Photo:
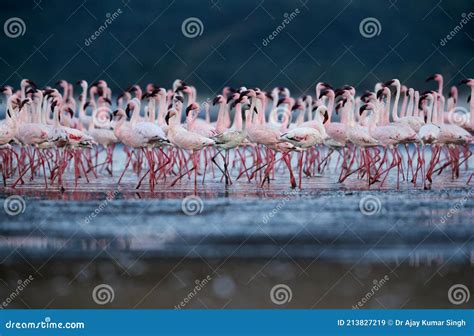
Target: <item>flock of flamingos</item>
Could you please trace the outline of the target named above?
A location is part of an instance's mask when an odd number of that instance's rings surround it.
[[[64,189],[69,185],[88,182],[114,172],[114,151],[123,150],[126,154],[126,162],[120,162],[121,173],[116,182],[120,184],[125,174],[137,176],[136,189],[147,183],[152,192],[160,181],[172,186],[194,180],[194,188],[210,174],[227,186],[240,179],[263,186],[281,175],[290,179],[291,188],[302,187],[302,178],[323,174],[329,169],[336,170],[341,184],[349,177],[366,181],[368,185],[383,186],[390,174],[396,175],[396,187],[400,188],[400,181],[429,188],[435,176],[445,171],[454,179],[459,178],[461,169],[467,169],[474,128],[474,79],[462,80],[459,85],[465,84],[470,88],[469,113],[459,114],[458,88],[454,85],[445,97],[442,75],[437,74],[426,79],[438,81],[438,89],[421,92],[402,86],[398,79],[376,84],[373,92],[357,93],[355,88],[347,85],[337,89],[322,81],[316,85],[315,96],[292,97],[286,87],[276,87],[270,93],[256,88],[224,88],[221,94],[198,105],[195,87],[177,79],[170,90],[150,84],[143,89],[135,84],[115,97],[104,79],[90,85],[83,80],[77,82],[82,91],[76,98],[73,84],[61,79],[55,87],[39,88],[32,80],[22,79],[19,90],[6,86],[1,88],[6,100],[5,119],[0,122],[0,165],[4,186],[17,187],[37,178],[46,187]],[[217,120],[211,121],[211,109],[217,109]],[[66,172],[72,182],[67,183]]]

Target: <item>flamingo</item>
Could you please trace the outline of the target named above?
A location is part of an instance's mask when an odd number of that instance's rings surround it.
[[[468,99],[470,112],[468,122],[467,122],[463,125],[465,129],[472,133],[474,132],[474,101],[472,98],[474,95],[474,79],[468,78],[470,79],[465,79],[460,81],[459,85],[465,84],[466,85],[470,88],[471,93],[470,97],[472,99]]]
[[[173,185],[186,174],[194,170],[194,180],[195,192],[197,189],[198,151],[202,150],[202,149],[215,144],[215,141],[209,138],[188,130],[183,127],[179,122],[178,118],[178,113],[175,109],[171,109],[166,116],[166,121],[169,126],[168,129],[168,138],[171,143],[179,148],[193,152],[191,155],[193,164],[193,168],[189,170],[177,178],[172,184]],[[189,109],[193,109],[196,105],[191,104]]]

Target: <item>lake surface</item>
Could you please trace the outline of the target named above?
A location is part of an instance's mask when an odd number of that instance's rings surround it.
[[[352,178],[341,184],[337,184],[337,175],[331,168],[322,176],[303,179],[303,189],[291,190],[285,172],[263,188],[242,179],[226,188],[217,175],[208,174],[205,185],[199,184],[195,194],[193,182],[186,178],[171,189],[168,181],[158,184],[153,193],[145,187],[135,191],[136,178],[129,173],[122,185],[117,186],[114,179],[102,177],[88,184],[81,181],[77,189],[67,188],[63,193],[53,188],[44,189],[39,178],[13,189],[3,188],[1,199],[20,194],[24,201],[24,212],[14,216],[0,216],[1,296],[8,297],[20,280],[33,276],[34,280],[10,307],[99,307],[90,297],[95,285],[106,283],[113,287],[116,296],[110,307],[173,308],[196,286],[196,281],[210,276],[212,280],[185,308],[234,308],[281,307],[270,300],[269,293],[274,285],[284,283],[292,289],[292,300],[282,307],[306,308],[350,308],[374,286],[374,282],[387,276],[391,280],[363,307],[414,308],[454,307],[447,298],[448,288],[458,282],[472,285],[474,257],[474,202],[471,188],[464,183],[472,171],[463,169],[458,180],[452,181],[449,173],[437,176],[430,191],[403,181],[400,190],[394,189],[393,176],[383,188],[368,188],[365,182]]]

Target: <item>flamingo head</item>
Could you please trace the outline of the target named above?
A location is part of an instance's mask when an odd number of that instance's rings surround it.
[[[298,110],[299,111],[303,111],[305,109],[304,105],[300,103],[296,103],[292,108],[292,111]]]
[[[433,80],[438,81],[442,80],[442,75],[440,74],[434,74],[426,78],[425,82],[428,82]]]
[[[213,105],[224,103],[225,103],[225,100],[223,96],[221,95],[217,95],[213,100]]]
[[[12,95],[13,94],[13,90],[11,86],[4,86],[0,88],[0,92],[5,93],[8,95]]]
[[[88,85],[87,81],[84,80],[80,80],[75,83],[79,85],[84,89],[85,89],[89,86]]]
[[[30,106],[32,102],[32,99],[31,98],[27,98],[25,99],[22,101],[21,101],[20,105],[20,109],[22,109],[24,105]]]
[[[335,95],[334,90],[331,89],[331,88],[327,88],[323,90],[322,89],[318,98],[319,99],[320,99],[325,96],[327,96],[334,97]]]
[[[176,105],[176,103],[181,104],[185,103],[184,102],[184,100],[183,96],[177,95],[176,95],[173,97],[173,101]]]
[[[130,117],[130,112],[134,107],[134,103],[135,102],[131,101],[127,104],[125,111],[126,114],[129,119]]]
[[[32,81],[28,79],[23,79],[21,82],[21,86],[23,87],[30,86],[37,87],[37,85]]]
[[[375,105],[373,103],[369,102],[368,103],[360,107],[359,112],[360,116],[361,115],[365,112],[363,111],[369,110],[373,110],[375,109]]]
[[[186,109],[186,116],[188,116],[189,112],[193,111],[194,110],[198,110],[200,108],[199,104],[195,103],[191,103]]]
[[[61,87],[64,88],[68,87],[68,82],[65,80],[60,80],[55,83],[56,85]]]
[[[317,108],[317,112],[323,117],[323,124],[324,124],[329,120],[329,116],[327,108],[325,105],[322,105]]]
[[[289,97],[286,97],[282,98],[278,101],[277,106],[280,106],[282,104],[290,104],[292,103],[292,99]]]
[[[367,91],[360,97],[361,101],[366,103],[370,101],[370,99],[373,99],[374,97],[374,93],[370,91]]]
[[[169,121],[171,118],[176,116],[177,114],[177,113],[176,109],[172,108],[173,109],[170,109],[165,117],[165,121],[167,125],[169,125]]]
[[[470,79],[464,79],[460,81],[458,85],[463,85],[463,84],[467,85],[471,87],[474,86],[474,79],[468,78]]]
[[[112,112],[111,115],[111,119],[115,121],[128,118],[124,110],[120,108],[118,108],[118,109]]]

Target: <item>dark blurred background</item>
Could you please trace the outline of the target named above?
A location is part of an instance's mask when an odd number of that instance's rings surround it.
[[[175,78],[184,79],[197,87],[200,93],[214,94],[224,86],[257,86],[266,90],[278,85],[288,86],[295,94],[312,93],[317,81],[325,81],[337,86],[349,83],[362,90],[372,89],[375,82],[397,77],[406,85],[424,88],[430,87],[423,82],[427,76],[436,72],[444,74],[446,87],[457,83],[460,79],[473,76],[474,17],[468,20],[474,6],[472,1],[406,1],[386,0],[360,1],[228,1],[222,0],[200,1],[86,1],[53,1],[47,0],[13,1],[2,1],[0,20],[2,27],[9,18],[16,17],[24,21],[24,34],[14,38],[8,37],[4,31],[0,31],[0,83],[18,86],[21,78],[32,78],[41,86],[54,84],[58,79],[95,81],[100,78],[107,80],[113,89],[122,89],[134,83],[144,84],[152,82],[169,88]],[[375,28],[379,34],[369,38],[362,36],[359,27],[362,19],[373,17],[381,24]],[[200,34],[192,39],[182,33],[182,22],[191,17],[199,19],[203,25],[197,29]],[[264,39],[281,25],[284,18],[295,12],[290,21],[271,42],[263,43]],[[98,31],[109,16],[113,21],[91,44],[84,41]],[[467,23],[442,45],[441,40],[459,25],[465,13]]]

